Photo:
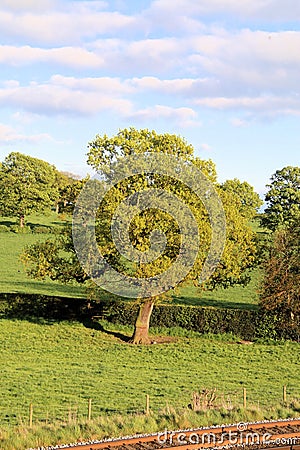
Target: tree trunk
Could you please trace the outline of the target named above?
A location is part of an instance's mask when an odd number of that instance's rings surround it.
[[[23,214],[21,215],[20,216],[20,227],[23,228],[25,223],[25,218]]]
[[[148,336],[150,319],[154,304],[153,299],[149,299],[140,305],[140,306],[137,318],[135,323],[135,327],[133,335],[130,343],[137,344],[146,344],[150,343],[149,334]]]

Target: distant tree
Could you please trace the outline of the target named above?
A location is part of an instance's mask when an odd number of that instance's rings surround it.
[[[55,177],[56,171],[55,167],[42,160],[16,152],[12,152],[5,158],[0,169],[0,210],[3,215],[12,216],[17,216],[21,227],[24,227],[25,216],[33,212],[50,210],[58,195],[58,191],[55,182]]]
[[[81,190],[85,183],[89,178],[88,176],[83,179],[79,176],[68,172],[57,171],[56,176],[56,183],[58,190],[58,196],[55,207],[57,213],[65,212],[70,213],[72,212],[76,201]]]
[[[89,180],[89,176],[82,179],[71,179],[69,183],[64,186],[60,191],[60,195],[59,212],[72,213],[74,209],[77,199],[85,183]]]
[[[131,263],[118,251],[111,235],[112,220],[117,207],[126,198],[150,187],[175,195],[192,211],[198,226],[200,243],[193,267],[181,282],[197,282],[209,250],[211,241],[211,229],[208,215],[202,202],[193,191],[174,178],[153,174],[139,173],[129,179],[125,178],[107,192],[98,212],[96,228],[97,242],[102,254],[116,270],[136,279],[154,277],[169,268],[177,258],[180,250],[182,237],[177,223],[168,212],[168,199],[161,198],[161,205],[167,208],[144,209],[132,219],[129,231],[130,241],[136,250],[144,254],[149,248],[149,237],[154,229],[161,229],[166,237],[166,246],[161,256],[146,263],[142,261]],[[101,176],[103,183],[109,182],[111,174],[110,167],[116,160],[121,161],[131,155],[155,153],[169,154],[201,169],[214,185],[222,200],[226,218],[226,241],[222,257],[205,287],[211,289],[221,286],[225,287],[236,284],[244,284],[248,281],[247,270],[253,266],[256,256],[256,250],[252,232],[236,206],[232,193],[218,188],[215,167],[212,161],[205,162],[193,156],[193,147],[182,138],[174,135],[162,134],[147,130],[138,130],[133,128],[122,130],[114,137],[98,136],[88,145],[88,162]],[[23,254],[23,260],[26,264],[28,273],[35,278],[44,278],[48,276],[52,279],[85,282],[88,278],[76,260],[75,252],[71,239],[62,236],[58,242],[49,241],[27,248]],[[149,341],[148,333],[150,317],[154,303],[160,300],[164,294],[154,297],[147,290],[147,295],[139,299],[140,308],[136,321],[132,343],[145,343]],[[178,208],[178,216],[184,218],[184,209]],[[189,239],[193,246],[193,239],[192,233]]]
[[[58,191],[58,195],[55,204],[55,210],[57,214],[61,211],[61,209],[67,202],[66,198],[65,197],[64,192],[67,186],[75,181],[72,177],[72,176],[61,171],[56,171],[55,177],[56,179],[56,184]]]
[[[300,314],[300,225],[296,224],[288,228],[282,228],[274,232],[273,242],[270,248],[269,253],[264,264],[264,273],[265,273],[260,296],[260,303],[265,309],[272,310],[279,310],[288,312],[292,314]]]
[[[286,226],[288,227],[300,221],[300,167],[287,166],[280,170],[278,170],[271,176],[271,183],[267,186],[269,189],[264,199],[269,203],[262,217],[262,225],[274,231],[281,226]]]
[[[221,184],[221,188],[226,191],[232,193],[235,198],[237,206],[241,215],[248,220],[252,219],[257,213],[259,208],[262,206],[263,202],[255,191],[253,187],[246,181],[242,182],[236,178],[232,180],[227,180]]]

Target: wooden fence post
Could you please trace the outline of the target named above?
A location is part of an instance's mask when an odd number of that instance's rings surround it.
[[[150,399],[148,394],[146,394],[146,415],[149,415],[150,409]]]
[[[92,406],[92,400],[91,397],[88,401],[88,418],[89,422],[91,420]]]
[[[286,395],[286,385],[284,385],[283,388],[283,402],[286,403],[287,396]]]
[[[29,408],[29,425],[30,429],[32,427],[33,419],[33,405],[34,404],[30,403]]]
[[[246,408],[247,406],[247,392],[245,386],[243,389],[243,407]]]

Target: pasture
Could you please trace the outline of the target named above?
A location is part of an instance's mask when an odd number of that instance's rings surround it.
[[[282,386],[287,385],[290,396],[299,398],[300,394],[298,385],[300,365],[298,344],[291,342],[278,343],[273,345],[269,343],[239,344],[234,336],[208,336],[176,330],[167,330],[173,337],[169,343],[146,346],[132,346],[119,339],[121,335],[129,336],[132,331],[129,327],[122,327],[103,322],[100,330],[75,322],[35,322],[1,319],[1,344],[3,362],[1,384],[1,416],[11,423],[27,416],[28,406],[33,402],[36,416],[41,418],[65,419],[70,408],[77,408],[80,416],[85,415],[88,398],[93,399],[93,407],[95,415],[118,413],[122,414],[143,411],[146,393],[150,395],[152,409],[156,412],[167,404],[175,408],[188,406],[193,391],[215,388],[231,402],[236,405],[242,405],[242,388],[247,387],[249,404],[263,406],[279,403],[282,398]],[[166,330],[152,330],[160,334],[166,334]]]

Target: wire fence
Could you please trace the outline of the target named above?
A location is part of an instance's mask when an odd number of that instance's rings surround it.
[[[0,403],[0,425],[7,425],[11,426],[20,425],[32,426],[36,422],[48,424],[57,423],[73,423],[91,420],[106,416],[137,414],[145,414],[162,412],[166,409],[166,405],[170,408],[170,403],[162,398],[158,399],[143,393],[137,403],[128,407],[108,408],[100,404],[91,398],[76,398],[76,400],[66,401],[59,404],[53,404],[49,401],[41,402],[36,402],[32,401],[28,398],[23,398],[21,403],[17,400],[9,405],[4,405]],[[300,385],[285,385],[275,391],[270,384],[269,392],[271,401],[267,403],[261,401],[262,394],[258,388],[254,389],[250,387],[242,387],[236,391],[224,392],[220,393],[216,388],[210,389],[205,389],[191,393],[191,402],[187,407],[195,411],[211,409],[223,407],[229,409],[237,407],[241,407],[246,409],[254,406],[259,407],[274,406],[278,405],[287,406],[297,402],[300,409]]]

